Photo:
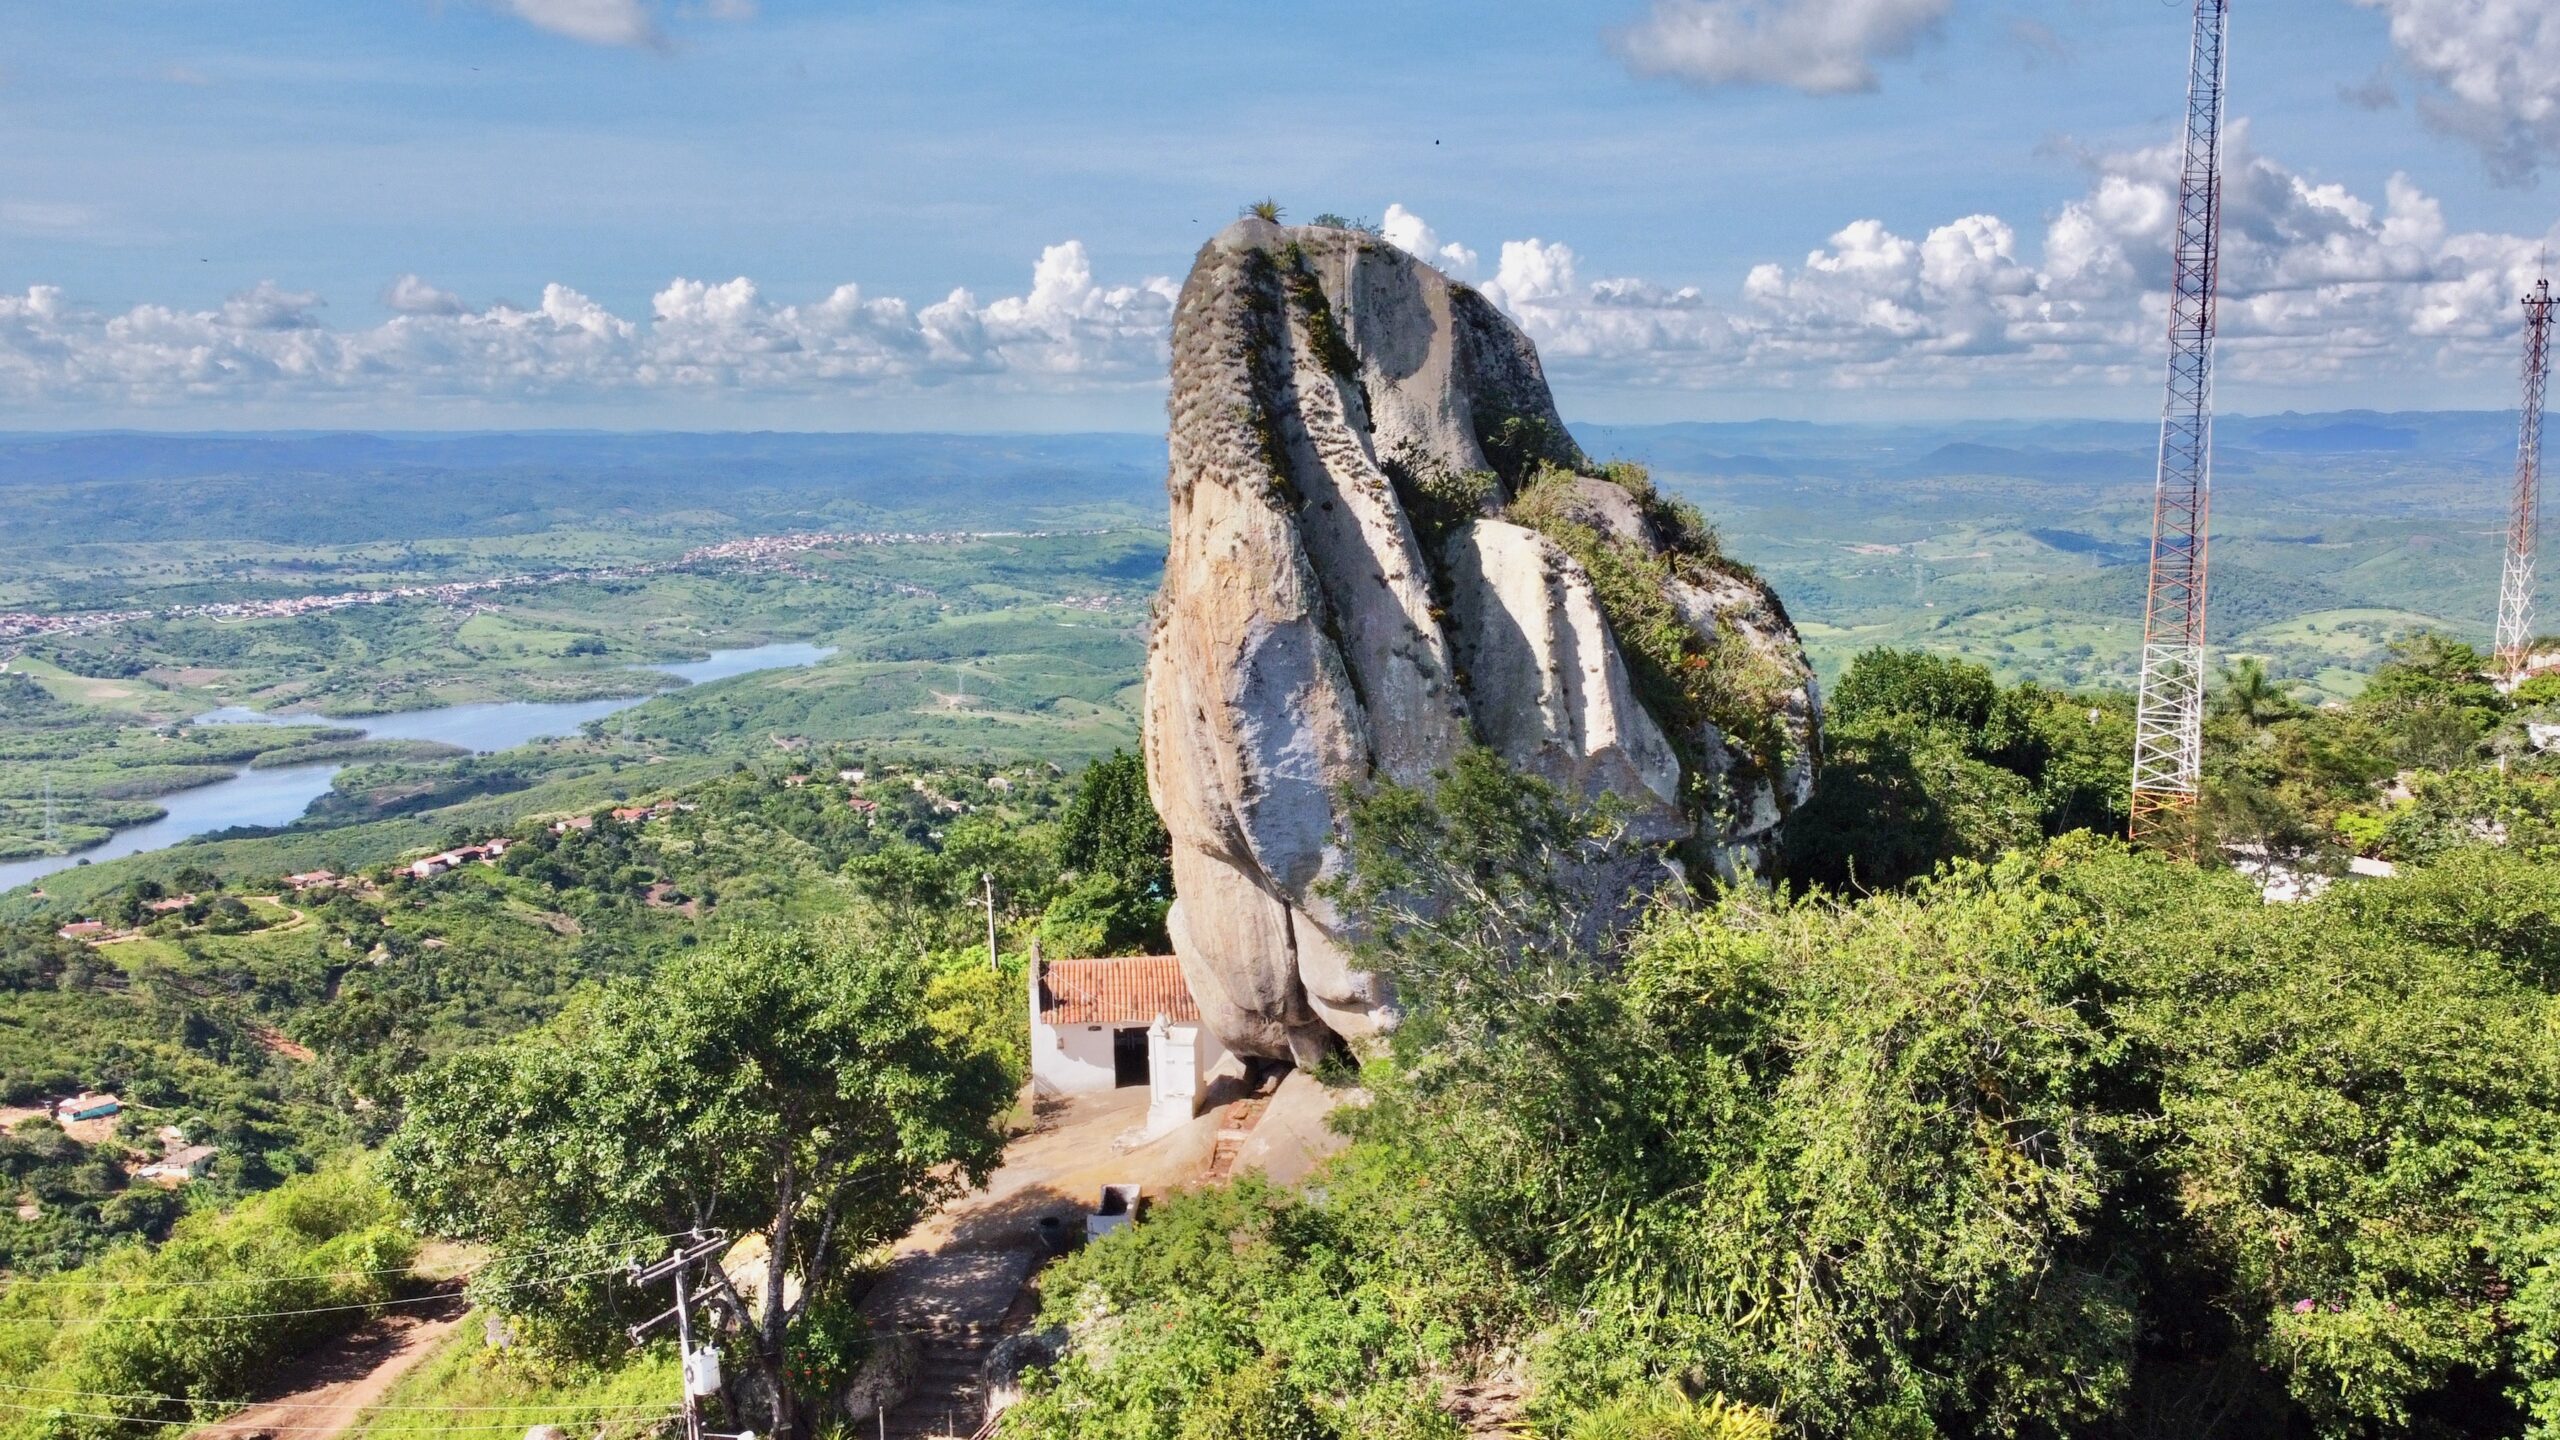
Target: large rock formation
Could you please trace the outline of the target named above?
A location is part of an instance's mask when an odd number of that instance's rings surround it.
[[[1201,250],[1175,313],[1170,440],[1171,549],[1151,643],[1145,725],[1150,786],[1173,841],[1175,945],[1207,1023],[1238,1052],[1301,1060],[1383,1024],[1388,996],[1354,961],[1345,924],[1317,887],[1340,866],[1342,795],[1375,777],[1421,786],[1471,743],[1581,794],[1619,796],[1635,840],[1667,845],[1728,877],[1764,864],[1776,824],[1810,789],[1818,702],[1796,634],[1773,594],[1745,569],[1724,560],[1698,516],[1657,496],[1639,470],[1594,465],[1566,435],[1530,341],[1477,293],[1364,232],[1239,220]]]

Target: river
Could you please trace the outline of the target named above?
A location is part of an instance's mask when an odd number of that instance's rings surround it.
[[[192,837],[237,826],[278,826],[299,818],[312,801],[328,791],[341,766],[324,763],[262,769],[240,768],[230,779],[158,797],[164,818],[116,832],[102,843],[69,855],[0,862],[0,892],[86,861],[104,861],[160,849]],[[486,753],[513,748],[541,737],[572,734],[584,723],[645,702],[649,695],[588,701],[477,703],[343,719],[226,707],[195,717],[198,724],[324,725],[362,731],[367,738],[427,739]],[[834,653],[834,648],[799,642],[780,643],[714,652],[702,661],[646,666],[699,685],[761,670],[807,666]]]

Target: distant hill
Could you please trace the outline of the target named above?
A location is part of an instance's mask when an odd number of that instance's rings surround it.
[[[2151,468],[2157,440],[2157,424],[2145,421],[2063,420],[1809,425],[1801,422],[1673,423],[1649,425],[1576,424],[1574,433],[1594,454],[1637,459],[1688,474],[1747,473],[1737,461],[1747,454],[1756,464],[1801,473],[1814,462],[1853,462],[1916,474],[2003,474],[2029,478],[2074,479]],[[2513,411],[2378,412],[2362,411],[2218,416],[2216,442],[2225,451],[2291,455],[2402,454],[2456,462],[2511,455],[2515,437]]]
[[[2341,422],[2326,425],[2269,430],[2259,433],[2247,443],[2254,449],[2289,453],[2406,452],[2417,449],[2419,437],[2413,430],[2356,422]]]

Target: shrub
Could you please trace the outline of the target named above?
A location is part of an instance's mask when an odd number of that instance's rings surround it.
[[[1714,1396],[1694,1400],[1671,1387],[1641,1389],[1575,1416],[1564,1429],[1564,1440],[1776,1440],[1777,1426],[1766,1413]]]
[[[1186,1409],[1178,1440],[1337,1440],[1335,1436],[1277,1360],[1268,1357],[1218,1378]]]
[[[13,1289],[0,1304],[0,1327],[44,1345],[43,1351],[0,1354],[0,1373],[14,1380],[32,1370],[34,1387],[122,1397],[111,1407],[68,1404],[55,1412],[21,1410],[0,1435],[93,1440],[163,1434],[167,1423],[211,1417],[194,1402],[241,1396],[269,1378],[277,1365],[371,1318],[375,1307],[404,1293],[416,1242],[395,1220],[388,1199],[366,1170],[341,1167],[293,1181],[228,1213],[190,1217],[154,1252],[131,1246],[57,1280]],[[48,1315],[59,1329],[27,1334]],[[105,1408],[131,1421],[78,1413]]]

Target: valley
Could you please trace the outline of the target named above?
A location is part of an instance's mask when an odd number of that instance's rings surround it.
[[[498,438],[0,439],[0,486],[24,521],[0,537],[0,572],[14,576],[0,684],[0,867],[11,885],[118,832],[285,827],[305,817],[289,798],[325,777],[306,829],[366,825],[608,775],[630,766],[763,754],[809,735],[913,745],[920,753],[1085,757],[1134,741],[1140,629],[1164,546],[1151,506],[1162,442],[1145,437],[602,437],[583,453],[563,440]],[[1981,658],[2003,677],[2066,687],[2130,688],[2148,527],[2148,426],[2050,423],[1960,427],[1713,425],[1579,427],[1593,453],[1637,459],[1714,520],[1727,550],[1773,582],[1826,677],[1877,645]],[[2226,419],[2214,616],[2216,643],[2319,699],[2347,698],[2393,637],[2419,629],[2485,638],[2511,423],[2498,413]],[[381,718],[438,706],[549,705],[557,739],[466,756]],[[688,690],[673,673],[706,654],[780,643],[834,647],[823,663]],[[273,772],[252,809],[182,801],[246,767]],[[179,511],[144,506],[140,492],[183,477]],[[373,504],[324,468],[359,458]],[[315,488],[287,512],[265,500],[284,481]],[[297,728],[254,730],[217,721],[245,710]]]

